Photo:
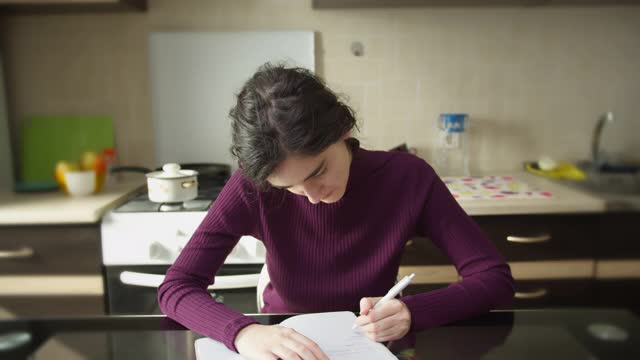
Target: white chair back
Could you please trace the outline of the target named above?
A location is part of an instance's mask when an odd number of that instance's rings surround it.
[[[270,280],[266,263],[265,263],[261,270],[258,280],[256,292],[256,296],[257,306],[258,312],[261,312],[264,305],[263,297],[263,293]]]

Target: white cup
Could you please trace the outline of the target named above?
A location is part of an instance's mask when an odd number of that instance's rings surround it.
[[[92,194],[95,191],[96,175],[95,171],[91,170],[86,171],[68,171],[64,173],[67,189],[70,195],[77,196],[84,196]]]

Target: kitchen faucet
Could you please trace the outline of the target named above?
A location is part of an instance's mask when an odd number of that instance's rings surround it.
[[[599,170],[604,164],[606,160],[601,152],[600,147],[600,141],[602,132],[606,124],[614,121],[614,114],[610,111],[601,115],[598,120],[594,129],[592,140],[592,165],[594,168]]]

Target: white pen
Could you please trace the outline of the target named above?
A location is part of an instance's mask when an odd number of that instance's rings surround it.
[[[415,273],[406,276],[393,286],[384,297],[377,302],[373,307],[374,309],[380,304],[394,298],[403,290],[410,284],[411,280],[415,277]],[[352,330],[358,327],[357,323],[352,326]]]

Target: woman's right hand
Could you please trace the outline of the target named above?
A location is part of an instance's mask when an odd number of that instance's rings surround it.
[[[239,353],[248,360],[274,360],[278,359],[287,360],[328,360],[328,358],[316,343],[292,329],[276,325],[268,325],[252,324],[242,329],[237,335],[234,343]]]

